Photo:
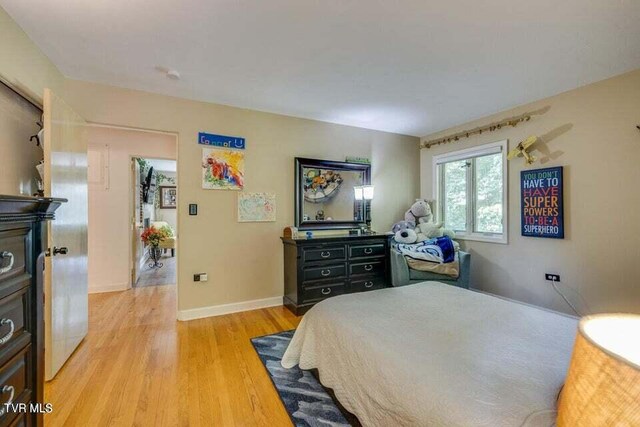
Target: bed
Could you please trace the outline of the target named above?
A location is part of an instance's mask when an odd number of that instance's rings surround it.
[[[317,369],[323,386],[331,388],[344,408],[357,416],[363,426],[493,426],[548,425],[568,367],[577,327],[577,319],[512,301],[435,282],[425,282],[408,286],[334,297],[317,304],[303,318],[282,360],[283,367],[288,368],[298,365],[303,369]]]

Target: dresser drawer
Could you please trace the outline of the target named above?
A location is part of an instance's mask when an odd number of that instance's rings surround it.
[[[384,288],[386,285],[386,280],[382,277],[373,277],[365,279],[352,281],[351,282],[351,289],[350,287],[351,292],[359,292]]]
[[[27,327],[28,299],[28,292],[29,288],[22,288],[21,290],[10,295],[0,300],[0,364],[5,358],[5,351],[13,347],[14,343],[20,342],[27,343],[30,341],[29,331]]]
[[[9,425],[9,427],[26,427],[31,426],[30,419],[27,414],[23,413],[22,413],[17,416]]]
[[[29,376],[31,356],[31,348],[30,345],[24,348],[9,361],[5,365],[0,368],[0,412],[6,411],[4,403],[13,402],[23,402],[29,399],[31,392],[29,384],[30,379]],[[4,424],[5,420],[12,419],[16,414],[4,413],[0,417],[0,424]]]
[[[303,248],[303,261],[306,262],[322,261],[333,260],[346,260],[346,253],[345,246],[334,246],[336,247],[318,248]]]
[[[344,277],[346,274],[346,269],[345,264],[336,264],[334,265],[329,265],[318,267],[308,267],[303,269],[303,281],[311,281]]]
[[[12,230],[0,231],[0,282],[15,276],[26,273],[26,263],[25,265],[27,250],[27,238],[30,228],[21,228]]]
[[[320,300],[333,296],[337,295],[344,294],[346,290],[346,287],[344,283],[334,283],[336,284],[331,284],[312,286],[302,288],[302,303]]]
[[[360,245],[351,245],[349,249],[351,258],[359,258],[366,257],[385,256],[385,245],[381,243],[382,244]]]
[[[367,261],[369,262],[354,263],[350,265],[350,275],[361,275],[365,274],[370,275],[383,273],[385,269],[385,265],[383,261]]]

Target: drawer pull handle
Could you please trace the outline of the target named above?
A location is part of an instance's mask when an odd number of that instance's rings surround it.
[[[320,254],[322,258],[329,258],[331,254],[330,251],[322,251],[324,252],[320,252],[322,253]]]
[[[4,385],[0,391],[1,394],[10,393],[10,395],[9,399],[5,403],[0,410],[0,417],[4,416],[5,415],[7,406],[13,403],[14,396],[15,392],[15,388],[12,386],[8,385]]]
[[[367,282],[366,281],[364,285],[366,287],[364,288],[369,288],[373,287],[374,283],[371,281]]]
[[[11,325],[10,326],[10,329],[8,333],[0,339],[0,345],[7,343],[12,337],[14,333],[15,328],[14,323],[11,319],[3,318],[0,321],[0,326],[7,324]]]
[[[0,259],[4,260],[5,258],[9,258],[9,262],[7,266],[3,267],[0,268],[0,274],[6,273],[12,269],[14,264],[15,258],[12,252],[4,251],[0,253]]]
[[[331,292],[331,288],[322,288],[321,291],[322,294],[325,295],[329,295]]]
[[[371,271],[373,269],[373,265],[369,264],[370,265],[365,265],[364,267],[365,271]]]
[[[372,253],[373,251],[373,249],[371,248],[365,248],[364,251],[365,255],[366,253],[367,255]]]
[[[331,270],[321,270],[321,275],[325,277],[329,276],[331,274]]]

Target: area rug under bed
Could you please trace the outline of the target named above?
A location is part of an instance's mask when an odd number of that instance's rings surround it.
[[[347,427],[351,425],[344,416],[328,392],[318,381],[311,372],[302,370],[297,366],[290,369],[283,368],[280,363],[283,355],[295,331],[293,330],[250,339],[268,373],[291,419],[295,426],[343,426]]]

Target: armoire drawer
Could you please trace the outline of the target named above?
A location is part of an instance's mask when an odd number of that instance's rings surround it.
[[[385,287],[386,283],[384,277],[373,277],[364,279],[356,280],[352,280],[350,287],[350,292],[362,292],[372,290],[381,289]]]
[[[303,248],[302,252],[303,254],[303,262],[315,262],[319,261],[340,260],[346,260],[346,253],[345,246],[333,246],[335,247],[317,248]]]
[[[346,292],[346,287],[344,283],[331,283],[333,284],[328,284],[305,287],[302,290],[302,303],[321,300],[333,296],[343,294]]]
[[[25,413],[21,413],[10,423],[8,427],[27,427],[31,426],[29,415]]]
[[[26,273],[26,263],[27,247],[26,242],[29,231],[28,227],[3,231],[0,231],[0,282],[4,281],[10,278]]]
[[[358,258],[369,257],[384,256],[386,252],[385,245],[382,243],[378,244],[360,245],[351,245],[349,249],[351,258]]]
[[[17,342],[27,344],[31,340],[29,332],[27,315],[28,311],[28,294],[29,288],[26,287],[0,300],[0,364],[7,358],[6,352],[11,350]]]
[[[30,385],[32,380],[29,374],[31,368],[30,364],[32,359],[31,350],[31,346],[29,345],[17,353],[13,358],[0,368],[0,413],[6,408],[4,404],[9,402],[13,403],[27,401],[31,392]],[[3,420],[12,419],[16,414],[5,413],[0,416],[0,424],[3,424]]]
[[[350,275],[370,275],[379,274],[383,273],[385,269],[385,265],[383,261],[366,261],[368,262],[354,263],[350,264]]]
[[[328,279],[343,277],[346,275],[346,267],[344,263],[342,264],[329,265],[318,267],[309,267],[303,268],[303,282]]]

